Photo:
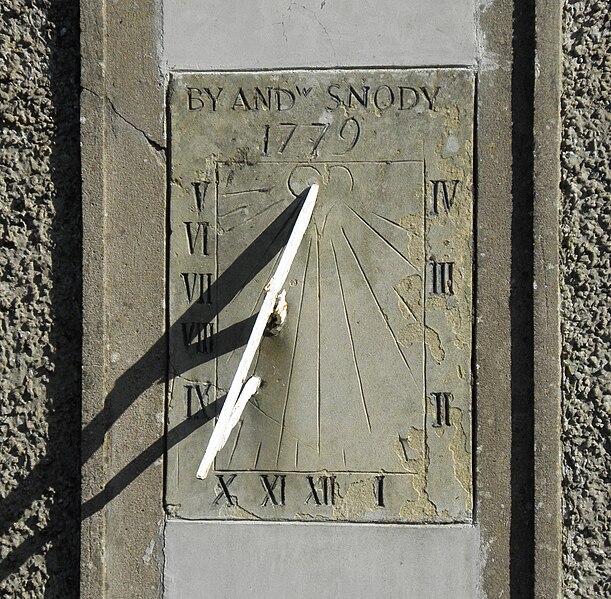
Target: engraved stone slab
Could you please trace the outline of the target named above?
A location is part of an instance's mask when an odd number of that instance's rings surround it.
[[[474,75],[466,69],[376,70],[180,73],[172,77],[170,97],[171,158],[169,264],[169,405],[167,479],[167,510],[176,517],[222,519],[323,520],[363,522],[470,522],[472,514],[471,389],[473,150]],[[264,338],[252,372],[264,380],[205,481],[194,476],[257,314],[266,284],[287,240],[306,187],[316,181],[322,185],[312,221],[287,281],[288,318],[280,333]]]

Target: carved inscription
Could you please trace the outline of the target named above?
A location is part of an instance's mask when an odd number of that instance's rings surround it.
[[[443,211],[449,213],[452,207],[455,198],[459,180],[432,180],[430,182],[432,186],[433,208],[433,214],[438,215]]]
[[[335,477],[323,475],[316,479],[312,476],[307,477],[309,493],[305,500],[305,504],[312,503],[317,506],[327,505],[334,505],[335,503],[336,492]]]
[[[375,496],[376,500],[377,507],[384,507],[384,478],[386,477],[380,475],[375,478],[374,489]]]
[[[194,351],[199,354],[210,354],[213,350],[213,341],[214,323],[200,322],[181,322],[182,334],[185,349]]]
[[[286,475],[275,475],[270,483],[270,477],[267,475],[261,475],[260,477],[261,483],[265,491],[265,496],[261,504],[262,508],[269,504],[273,506],[285,506],[285,495]]]
[[[204,222],[184,222],[185,227],[189,253],[192,255],[196,253],[206,256],[208,255],[208,223]]]
[[[242,87],[232,90],[221,87],[186,87],[186,101],[188,111],[210,111],[215,112],[222,107],[228,107],[233,111],[270,111],[285,112],[299,106],[301,98],[308,98],[313,88],[296,85],[292,87],[277,87],[267,86],[263,88],[256,86],[252,88]],[[433,112],[436,108],[435,104],[441,86],[413,86],[381,84],[377,85],[343,85],[339,83],[332,83],[326,87],[327,99],[331,102],[326,106],[326,110],[335,111],[341,109],[375,109],[379,111],[385,111],[391,108],[401,111],[411,110],[420,107]]]
[[[449,295],[453,294],[454,282],[453,284],[454,266],[454,262],[441,262],[431,261],[431,293],[440,295],[441,294],[445,294]]]
[[[181,73],[171,76],[171,131],[170,214],[168,250],[169,350],[168,429],[180,431],[168,445],[166,497],[175,517],[195,518],[416,523],[470,522],[472,517],[471,466],[471,366],[473,159],[473,74],[463,69],[368,69],[221,73]],[[204,481],[194,476],[252,329],[266,285],[279,260],[309,185],[320,184],[317,204],[285,285],[287,314],[282,326],[264,337],[251,372],[263,380]]]
[[[194,192],[195,200],[195,205],[198,212],[201,212],[204,207],[204,204],[210,181],[193,181],[192,184]]]
[[[237,496],[230,494],[229,488],[237,477],[237,474],[230,474],[225,481],[224,475],[216,475],[217,480],[218,482],[217,493],[213,501],[213,505],[218,505],[224,501],[227,506],[237,506]]]
[[[198,303],[211,304],[211,295],[212,273],[181,273],[185,289],[186,298],[189,303],[195,301]]]
[[[279,123],[276,127],[267,124],[264,129],[262,146],[263,150],[262,156],[269,157],[275,154],[282,155],[296,144],[301,152],[305,148],[311,157],[318,156],[319,147],[327,135],[331,127],[330,123],[319,122],[306,124],[294,123]],[[356,118],[350,117],[341,122],[332,132],[334,144],[337,155],[344,155],[353,150],[358,142],[361,135],[361,126]],[[336,142],[340,141],[341,145]]]
[[[204,415],[209,416],[208,409],[210,389],[211,389],[211,384],[192,383],[192,384],[184,384],[185,404],[186,418],[191,418],[200,410]]]
[[[450,413],[452,394],[447,392],[437,392],[432,394],[435,408],[434,417],[432,426],[436,428],[441,428],[445,426],[451,426]]]

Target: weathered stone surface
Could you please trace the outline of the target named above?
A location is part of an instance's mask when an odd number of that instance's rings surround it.
[[[170,429],[194,428],[185,439],[170,444],[167,499],[173,514],[184,517],[423,522],[469,521],[471,514],[471,334],[473,77],[469,70],[421,70],[333,71],[175,75],[171,88],[170,331]],[[261,301],[262,291],[289,233],[300,193],[314,180],[322,184],[312,224],[293,265],[287,286],[288,320],[278,335],[264,339],[254,371],[265,382],[215,463],[216,474],[203,482],[194,478],[220,403],[229,387]],[[231,490],[223,495],[221,483],[231,481]]]

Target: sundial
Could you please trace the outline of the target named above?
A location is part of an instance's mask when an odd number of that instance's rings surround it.
[[[469,522],[472,517],[471,392],[473,153],[474,78],[468,70],[398,70],[376,69],[174,74],[170,94],[171,155],[169,265],[169,430],[180,426],[189,432],[168,443],[166,503],[171,514],[183,518],[422,523]],[[248,371],[261,381],[203,481],[195,477],[264,300],[266,285],[277,267],[309,188],[319,185],[315,206],[283,287],[287,310],[281,326],[269,325]]]

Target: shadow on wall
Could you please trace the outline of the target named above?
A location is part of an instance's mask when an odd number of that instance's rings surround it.
[[[106,398],[104,408],[82,432],[81,462],[86,462],[101,445],[107,432],[132,403],[148,388],[166,379],[166,360],[167,338],[164,336],[152,346],[146,354],[120,377]],[[305,193],[296,198],[220,276],[210,288],[210,295],[216,298],[215,309],[217,314],[223,310],[246,284],[250,281],[276,256],[286,243],[297,215],[305,197]],[[166,439],[160,438],[139,455],[108,481],[104,489],[81,506],[81,519],[88,518],[114,498],[152,463],[164,455],[166,450],[183,440],[192,432],[210,420],[221,409],[224,400],[223,396],[179,425],[168,431]],[[209,339],[213,351],[201,358],[200,364],[215,359],[246,345],[257,314],[216,333]],[[180,338],[183,334],[181,322],[194,320],[193,313],[199,307],[194,303],[170,329],[170,335]],[[195,346],[198,342],[197,338],[191,338],[188,343]],[[171,375],[178,376],[183,372],[175,370]]]
[[[78,505],[79,499],[78,488],[79,462],[75,440],[79,433],[78,408],[72,404],[73,412],[66,407],[64,418],[56,422],[50,421],[48,458],[36,466],[25,480],[0,505],[0,514],[10,510],[14,517],[0,524],[3,535],[11,525],[48,486],[51,473],[58,467],[69,467],[73,483],[69,500],[64,500],[61,509],[70,513],[51,514],[51,525],[33,535],[8,556],[0,566],[0,577],[5,578],[18,570],[28,559],[42,551],[48,542],[52,548],[61,547],[56,560],[52,551],[47,554],[48,569],[57,566],[47,584],[47,597],[59,597],[78,596],[78,579],[74,573],[79,569],[78,550],[79,536]],[[105,399],[104,408],[82,432],[82,444],[80,448],[80,462],[85,463],[103,443],[107,432],[117,420],[145,390],[157,383],[165,381],[167,337],[163,336],[153,345],[144,356],[121,376]],[[251,279],[274,258],[285,245],[305,196],[305,191],[288,205],[286,209],[279,215],[218,279],[210,289],[211,295],[217,298],[216,309],[219,313]],[[88,518],[112,500],[150,465],[165,454],[166,448],[175,445],[209,420],[208,414],[215,414],[221,408],[224,397],[168,432],[166,439],[160,438],[114,476],[97,495],[81,505],[80,520]],[[204,359],[212,360],[245,345],[256,318],[255,315],[216,333],[211,340],[214,351]],[[66,584],[62,583],[63,593],[54,592],[53,587],[68,572],[72,573],[70,593]],[[76,372],[73,364],[62,356],[61,368]],[[194,306],[186,311],[180,321],[191,319],[191,312],[198,308]],[[175,335],[182,335],[181,321],[173,325]],[[65,435],[66,419],[71,419],[71,435]],[[75,337],[80,338],[80,331],[74,331]],[[197,344],[197,339],[190,339],[189,343]],[[76,321],[81,322],[79,313]],[[53,386],[53,392],[60,391]]]

